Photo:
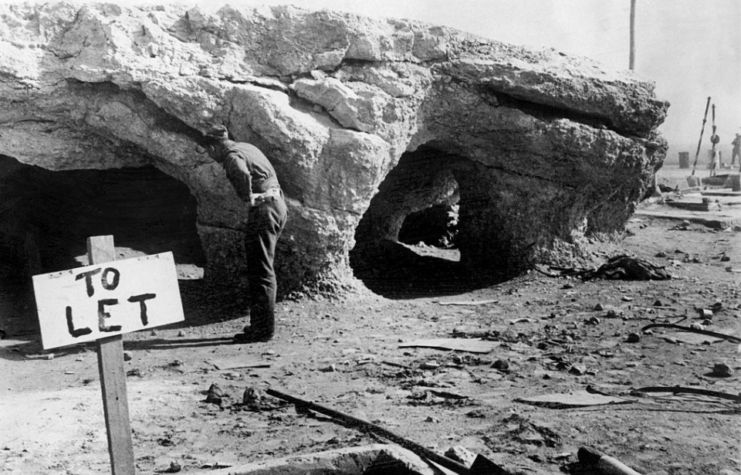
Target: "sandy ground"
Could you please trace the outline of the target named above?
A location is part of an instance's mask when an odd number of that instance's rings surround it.
[[[667,281],[590,281],[532,273],[497,285],[457,292],[453,281],[441,292],[405,294],[402,288],[384,297],[367,292],[336,298],[286,300],[279,303],[277,338],[267,343],[232,345],[229,338],[247,323],[233,294],[209,295],[196,279],[198,269],[179,268],[186,321],[182,325],[125,335],[127,382],[133,442],[138,473],[165,473],[174,461],[187,473],[208,473],[211,469],[290,455],[377,443],[378,439],[322,417],[309,417],[284,406],[269,403],[258,410],[240,404],[246,388],[275,388],[372,421],[441,453],[457,445],[512,466],[528,464],[546,473],[591,473],[577,462],[577,449],[588,445],[613,456],[644,474],[741,474],[740,404],[715,397],[665,393],[631,394],[634,389],[649,386],[699,388],[739,395],[741,363],[736,343],[659,327],[644,335],[640,329],[651,323],[701,324],[698,309],[716,308],[705,328],[741,337],[741,272],[740,232],[637,215],[629,225],[624,251],[667,267],[674,278]],[[0,344],[0,474],[97,474],[110,473],[95,344],[43,352],[24,304],[5,289],[0,307],[7,336]],[[496,346],[487,354],[401,346],[416,339],[482,337]],[[628,403],[568,407],[589,386],[629,399]],[[534,405],[521,399],[554,394],[568,406]],[[207,388],[216,382],[226,395],[221,406],[205,402]],[[421,245],[412,251],[440,258],[456,257]],[[723,378],[712,373],[715,363],[727,363],[733,375]],[[630,333],[640,334],[640,341],[628,342]],[[262,368],[229,368],[254,363]]]

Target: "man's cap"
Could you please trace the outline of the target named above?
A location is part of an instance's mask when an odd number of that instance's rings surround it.
[[[220,124],[217,124],[212,126],[205,132],[204,136],[208,138],[213,139],[224,140],[229,138],[229,134],[228,130],[225,126]]]

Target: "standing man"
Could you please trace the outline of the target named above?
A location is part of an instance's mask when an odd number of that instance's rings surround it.
[[[739,171],[741,171],[741,135],[737,133],[732,143],[733,147],[732,152],[732,156],[731,167],[735,165],[737,156],[739,159],[739,167],[740,165]]]
[[[209,156],[223,167],[229,180],[237,194],[248,207],[248,217],[245,243],[247,259],[247,269],[250,298],[250,325],[234,337],[234,343],[245,343],[270,340],[274,336],[275,322],[274,312],[277,286],[274,264],[276,244],[284,228],[287,218],[287,209],[275,170],[263,153],[255,146],[230,140],[227,128],[218,124],[205,133],[203,145]]]

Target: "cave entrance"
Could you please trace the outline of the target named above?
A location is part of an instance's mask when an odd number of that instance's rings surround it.
[[[0,327],[15,334],[35,333],[36,325],[31,276],[87,265],[86,238],[98,235],[113,235],[118,260],[172,250],[177,266],[179,279],[201,279],[206,260],[196,228],[196,201],[185,184],[152,167],[93,170],[52,171],[34,166],[25,165],[10,157],[0,156],[0,281],[4,293],[0,297]]]
[[[454,294],[468,291],[481,283],[470,272],[465,261],[465,248],[459,246],[459,233],[466,234],[466,222],[459,217],[471,214],[487,197],[476,191],[483,188],[471,185],[481,171],[476,163],[462,156],[445,152],[428,145],[403,154],[398,164],[383,181],[356,229],[355,239],[356,245],[350,253],[350,263],[356,276],[372,291],[387,297],[406,298],[422,296]]]

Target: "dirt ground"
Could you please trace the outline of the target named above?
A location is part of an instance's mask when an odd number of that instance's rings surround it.
[[[641,334],[641,328],[652,323],[698,324],[704,320],[697,309],[713,309],[704,328],[740,337],[741,297],[739,232],[636,215],[629,223],[623,251],[665,266],[674,278],[664,281],[591,280],[548,276],[535,272],[485,288],[456,291],[455,281],[433,288],[425,297],[418,287],[405,293],[403,284],[381,296],[368,291],[336,298],[299,298],[279,302],[277,338],[267,343],[233,345],[229,339],[249,321],[240,314],[242,302],[225,292],[210,296],[197,278],[199,269],[180,267],[180,285],[187,321],[178,325],[124,336],[131,427],[138,474],[165,473],[174,461],[184,473],[207,473],[215,467],[235,467],[254,461],[376,443],[378,439],[322,417],[309,417],[273,400],[258,406],[241,405],[245,388],[274,388],[379,424],[440,453],[457,445],[511,467],[529,465],[547,473],[592,473],[576,461],[579,447],[594,447],[644,474],[741,474],[740,404],[722,398],[684,393],[631,393],[634,389],[651,386],[706,389],[739,396],[741,363],[738,343],[660,327]],[[44,352],[24,304],[6,288],[0,306],[6,338],[0,342],[0,474],[110,474],[95,344]],[[488,353],[399,346],[417,340],[434,338],[483,339],[495,347]],[[626,398],[622,403],[578,407],[576,398],[588,387]],[[454,252],[413,245],[409,249],[429,257],[455,259]],[[225,395],[221,406],[204,401],[210,384],[218,384]],[[563,404],[533,404],[521,399],[556,394]],[[723,378],[712,371],[717,362],[729,365],[732,374]],[[639,334],[639,342],[628,341],[631,333]]]

